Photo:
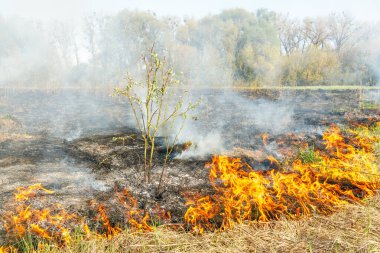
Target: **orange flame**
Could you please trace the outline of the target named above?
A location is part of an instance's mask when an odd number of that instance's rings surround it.
[[[11,246],[6,246],[8,247],[2,246],[0,246],[0,253],[17,253],[18,251],[15,247]]]
[[[284,167],[282,170],[256,171],[238,158],[232,158],[224,156],[215,156],[210,164],[210,181],[215,191],[214,195],[191,199],[186,203],[190,206],[185,215],[185,219],[195,232],[203,233],[204,229],[217,228],[224,230],[245,220],[267,221],[272,219],[289,218],[295,219],[303,215],[309,215],[313,213],[327,214],[333,212],[339,206],[352,202],[360,202],[363,197],[374,195],[376,189],[380,189],[380,175],[372,145],[376,138],[368,138],[352,131],[355,135],[349,142],[343,137],[340,129],[333,125],[324,135],[326,154],[316,161],[305,165],[299,160],[293,161],[291,170],[287,172]],[[273,157],[269,157],[270,162],[278,163]]]
[[[41,186],[43,185],[39,183],[40,184],[35,184],[28,187],[20,187],[16,188],[15,199],[18,202],[24,201],[34,197],[36,196],[36,191],[40,190],[48,194],[53,194],[54,192],[55,191],[48,190]]]
[[[35,236],[60,243],[69,243],[72,239],[70,235],[70,232],[67,227],[71,223],[73,222],[77,224],[78,220],[76,215],[67,213],[66,211],[56,206],[55,206],[53,211],[47,208],[42,209],[34,208],[32,204],[32,198],[36,197],[39,192],[43,192],[47,194],[51,194],[55,192],[43,188],[41,184],[36,184],[28,187],[20,187],[16,189],[16,193],[14,194],[16,206],[14,211],[9,211],[4,217],[4,229],[5,227],[9,239],[16,238],[14,239],[21,238],[28,233]]]
[[[91,201],[92,205],[96,206],[97,212],[96,220],[101,221],[104,233],[100,235],[98,232],[90,230],[89,225],[85,222],[85,218],[81,218],[74,214],[70,214],[58,204],[50,205],[49,208],[35,208],[34,205],[39,202],[33,199],[42,193],[51,194],[55,192],[46,189],[40,184],[36,184],[28,187],[20,187],[16,189],[14,210],[8,211],[4,217],[4,221],[3,225],[7,233],[7,241],[11,242],[19,239],[27,235],[31,235],[40,239],[45,239],[60,245],[69,244],[72,240],[73,227],[79,227],[85,239],[89,239],[93,237],[98,238],[104,237],[110,239],[116,235],[120,234],[122,230],[120,227],[112,225],[106,211],[106,207],[102,204],[98,204],[94,201]],[[116,192],[115,196],[126,209],[125,215],[131,227],[140,231],[151,231],[152,227],[148,225],[149,215],[142,210],[138,208],[137,200],[125,189],[121,192]],[[13,248],[10,244],[7,246],[0,246],[0,252],[17,252],[17,249]],[[40,243],[36,247],[41,250],[44,245]]]
[[[267,133],[263,133],[261,137],[262,137],[262,141],[264,146],[267,146],[268,145],[269,135]]]
[[[167,211],[158,204],[156,204],[152,211],[152,214],[153,212],[155,218],[156,218],[161,222],[170,222],[172,218],[171,215],[170,211]]]
[[[148,223],[149,218],[149,214],[143,210],[138,208],[138,204],[136,199],[132,197],[132,196],[128,190],[124,188],[122,192],[118,192],[116,188],[115,191],[119,202],[123,204],[123,205],[126,210],[125,214],[124,212],[125,217],[132,228],[142,231],[152,231],[153,229]]]
[[[113,227],[111,224],[109,219],[106,213],[106,209],[104,205],[100,204],[97,206],[99,216],[95,219],[100,220],[101,220],[103,224],[103,228],[105,229],[105,233],[104,236],[109,239],[110,239],[121,232],[121,228],[117,227],[118,226]]]

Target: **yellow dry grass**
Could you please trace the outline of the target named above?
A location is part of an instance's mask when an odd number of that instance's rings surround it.
[[[0,143],[3,142],[12,140],[15,141],[19,141],[32,140],[36,138],[37,137],[27,134],[9,133],[0,133]]]
[[[374,197],[366,200],[363,205],[352,205],[346,206],[330,216],[314,216],[296,221],[281,220],[266,223],[250,222],[238,225],[229,231],[208,233],[201,236],[191,234],[184,231],[174,231],[160,226],[150,233],[133,233],[126,231],[110,240],[100,239],[87,241],[77,240],[66,248],[46,247],[41,251],[46,252],[153,252],[274,252],[380,252],[380,194]]]

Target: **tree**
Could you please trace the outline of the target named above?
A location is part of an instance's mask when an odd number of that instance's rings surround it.
[[[288,56],[294,52],[294,51],[299,50],[303,51],[304,49],[305,40],[303,36],[303,30],[299,20],[295,19],[291,19],[287,16],[280,16],[277,23],[278,31],[279,35],[279,39],[281,43],[282,48],[287,56]]]
[[[51,35],[57,50],[58,51],[63,62],[66,67],[70,69],[73,65],[77,65],[80,63],[79,54],[79,49],[77,41],[77,32],[78,32],[76,28],[73,24],[67,23],[60,21],[55,21],[51,28]]]
[[[152,179],[153,160],[155,151],[156,138],[161,131],[163,135],[166,147],[166,154],[160,178],[160,186],[164,172],[166,163],[173,149],[175,143],[177,142],[179,134],[182,128],[188,112],[196,106],[190,103],[184,104],[184,97],[180,94],[182,90],[175,87],[181,83],[176,79],[172,68],[168,66],[165,58],[160,58],[154,50],[154,45],[149,52],[149,55],[142,57],[143,64],[145,72],[143,81],[137,81],[128,74],[126,87],[115,89],[115,93],[127,97],[141,136],[144,141],[144,177],[146,183],[150,183]],[[178,120],[182,120],[182,124],[178,131],[174,132],[174,126]],[[172,136],[172,141],[169,140]]]
[[[328,26],[330,35],[330,39],[331,39],[337,52],[340,52],[342,48],[344,48],[346,45],[358,30],[359,29],[358,25],[354,22],[354,18],[344,12],[340,14],[334,13],[329,16]]]
[[[319,17],[314,19],[308,18],[304,19],[304,37],[308,39],[309,43],[315,47],[323,48],[325,47],[330,34],[329,35],[329,31],[327,28],[326,20],[321,17]]]
[[[339,57],[334,51],[322,50],[318,47],[310,46],[304,53],[300,52],[295,52],[291,55],[283,59],[283,65],[280,79],[282,84],[292,86],[315,85],[327,85],[336,84],[339,76],[340,66]]]
[[[100,41],[101,33],[104,32],[104,27],[106,24],[107,19],[105,16],[97,15],[96,13],[92,13],[94,14],[85,17],[83,21],[84,21],[83,33],[84,45],[85,47],[88,51],[93,59],[95,58],[97,53],[98,53]]]
[[[256,15],[252,14],[252,18],[243,23],[245,24],[240,28],[241,32],[235,50],[235,78],[251,85],[262,85],[267,84],[272,85],[271,75],[273,67],[280,53],[279,41],[277,33],[276,22],[277,17],[274,13],[266,10],[258,10]]]

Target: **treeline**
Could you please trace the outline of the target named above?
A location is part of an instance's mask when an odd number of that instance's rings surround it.
[[[378,83],[380,62],[379,29],[369,24],[360,23],[351,16],[344,13],[337,13],[324,17],[308,18],[301,20],[282,15],[263,9],[254,13],[239,9],[230,9],[216,15],[211,15],[198,20],[192,18],[158,17],[154,13],[125,10],[114,16],[92,15],[84,18],[80,25],[58,21],[47,24],[18,18],[0,18],[0,84],[9,86],[62,85],[74,86],[83,85],[95,86],[114,85],[120,82],[127,71],[134,73],[143,70],[138,58],[154,44],[159,53],[166,56],[183,82],[190,85],[210,86],[225,85],[275,86],[332,85],[374,85]]]

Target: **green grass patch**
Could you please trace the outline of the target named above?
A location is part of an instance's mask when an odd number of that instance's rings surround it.
[[[380,90],[380,86],[359,86],[339,85],[333,85],[329,86],[275,86],[261,87],[241,86],[237,86],[233,87],[234,89],[249,90]]]
[[[311,147],[300,148],[298,155],[298,157],[302,162],[303,164],[312,163],[316,163],[321,161],[321,156],[320,158],[315,150],[314,146],[309,146]]]
[[[380,109],[380,105],[375,103],[372,101],[362,101],[360,104],[360,108],[363,109],[376,110]]]
[[[7,114],[3,116],[0,118],[3,119],[13,120],[14,118],[11,114]]]

